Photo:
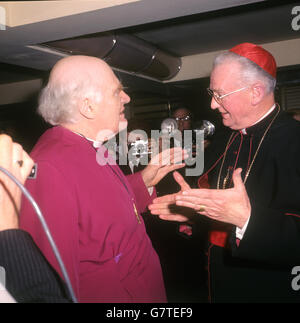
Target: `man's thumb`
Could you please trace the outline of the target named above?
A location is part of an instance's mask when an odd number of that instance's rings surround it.
[[[244,189],[244,185],[241,174],[242,173],[242,169],[241,168],[237,168],[239,169],[234,170],[232,178],[233,179],[233,183],[235,188],[239,188],[243,187]]]
[[[189,190],[190,188],[189,184],[187,183],[179,172],[175,171],[173,174],[173,176],[177,183],[180,185],[182,191],[183,190]]]

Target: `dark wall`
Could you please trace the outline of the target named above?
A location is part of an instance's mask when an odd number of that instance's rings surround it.
[[[37,101],[24,102],[26,103],[8,105],[0,107],[0,132],[5,133],[11,136],[15,142],[17,142],[21,144],[27,152],[30,152],[39,137],[48,127],[44,121],[36,113]]]

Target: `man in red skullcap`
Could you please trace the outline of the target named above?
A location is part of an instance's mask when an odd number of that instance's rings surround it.
[[[191,189],[181,176],[176,173],[175,178],[182,188],[179,193],[156,199],[150,207],[153,214],[158,214],[162,219],[186,222],[186,218],[168,206],[174,204],[194,209],[196,213],[206,216],[211,222],[211,228],[207,253],[208,261],[209,299],[213,302],[300,302],[300,296],[295,267],[300,265],[300,124],[281,111],[279,105],[275,103],[274,94],[276,82],[276,63],[274,57],[259,45],[243,43],[216,57],[211,75],[209,93],[212,97],[211,108],[219,112],[225,127],[223,132],[218,135],[205,153],[205,171],[199,180],[197,189]]]

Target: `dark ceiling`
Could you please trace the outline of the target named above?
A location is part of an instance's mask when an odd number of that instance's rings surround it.
[[[229,48],[238,43],[243,42],[267,43],[296,38],[300,38],[300,32],[294,31],[291,27],[292,16],[291,11],[293,7],[299,3],[292,1],[266,1],[258,3],[250,4],[211,12],[198,14],[116,30],[114,31],[132,34],[164,50],[180,57],[220,50]],[[207,83],[206,79],[190,80],[178,82],[162,83],[145,79],[121,72],[117,72],[125,86],[128,87],[128,92],[135,97],[155,96],[165,98],[184,95],[196,91],[198,87]],[[38,71],[1,64],[0,84],[6,82],[12,82],[34,77],[47,77],[47,72]]]
[[[229,48],[238,43],[243,42],[266,43],[296,38],[300,38],[300,32],[294,31],[291,27],[291,23],[292,17],[291,12],[293,7],[300,3],[289,1],[267,1],[260,3],[256,3],[242,6],[189,16],[123,29],[121,31],[133,34],[147,41],[156,45],[160,48],[179,56],[186,56],[219,50]]]

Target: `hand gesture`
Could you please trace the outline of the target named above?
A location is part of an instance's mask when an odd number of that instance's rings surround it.
[[[155,186],[157,184],[169,173],[173,171],[184,167],[186,165],[182,161],[187,157],[187,153],[181,148],[177,147],[175,148],[169,149],[161,152],[152,158],[149,164],[142,172],[142,176],[146,186],[149,187]]]
[[[154,199],[152,204],[149,205],[149,209],[153,215],[158,215],[161,219],[171,221],[186,222],[190,219],[185,215],[181,214],[180,208],[176,208],[176,197],[178,193],[176,193]],[[173,176],[176,182],[180,185],[181,189],[179,193],[186,190],[190,190],[190,186],[186,183],[182,176],[178,172],[174,172]],[[186,212],[188,210],[184,207]],[[181,213],[187,213],[183,212]]]
[[[190,208],[194,210],[198,213],[202,214],[212,219],[223,222],[232,224],[240,228],[242,228],[250,216],[251,212],[251,206],[241,175],[242,169],[239,168],[234,171],[233,176],[233,181],[234,187],[229,189],[222,190],[212,189],[191,189],[185,190],[175,196],[176,205]]]

